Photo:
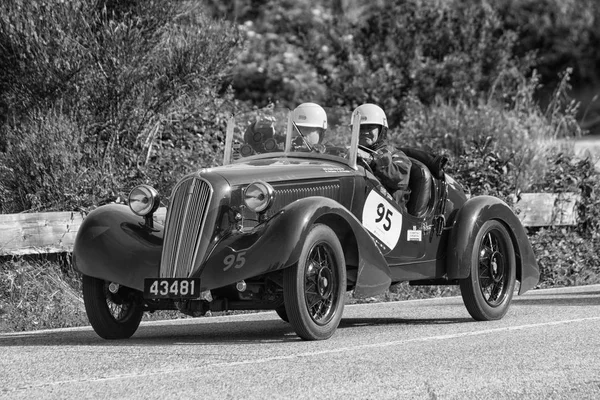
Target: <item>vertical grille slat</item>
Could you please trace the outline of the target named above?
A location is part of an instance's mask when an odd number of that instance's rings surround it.
[[[160,271],[161,277],[187,277],[191,274],[194,263],[202,248],[204,224],[212,195],[212,188],[205,180],[195,177],[190,177],[181,183],[174,189],[166,223],[165,234]]]

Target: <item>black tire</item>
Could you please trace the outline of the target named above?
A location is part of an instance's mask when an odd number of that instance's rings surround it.
[[[96,278],[83,275],[83,295],[86,312],[90,323],[97,334],[101,337],[109,340],[129,338],[135,333],[140,324],[143,314],[142,295],[139,291],[122,286],[119,286],[116,293],[112,293],[109,289],[109,282]]]
[[[289,319],[286,312],[285,305],[282,305],[275,309],[275,310],[277,314],[284,322],[288,322],[289,324]]]
[[[286,314],[297,335],[306,340],[323,340],[331,337],[339,325],[342,315],[345,301],[346,281],[346,273],[344,255],[338,238],[330,228],[321,224],[317,224],[312,227],[305,240],[298,263],[284,271],[284,299]]]
[[[460,280],[461,294],[465,305],[469,313],[476,321],[487,321],[501,319],[506,313],[510,305],[515,287],[516,275],[516,264],[514,247],[509,234],[504,225],[496,220],[489,220],[482,225],[476,236],[471,258],[470,275],[465,279]]]

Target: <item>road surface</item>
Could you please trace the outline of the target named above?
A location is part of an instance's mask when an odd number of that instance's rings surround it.
[[[289,325],[280,320],[274,312],[144,323],[131,339],[122,341],[103,341],[88,327],[0,335],[0,398],[13,399],[104,399],[171,399],[189,398],[208,399],[413,399],[600,399],[600,285],[582,287],[532,291],[515,299],[507,315],[501,321],[475,322],[468,315],[460,297],[347,306],[339,329],[330,340],[317,342],[306,342],[298,339]]]

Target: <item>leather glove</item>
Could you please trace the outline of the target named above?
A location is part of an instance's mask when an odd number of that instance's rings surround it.
[[[386,167],[392,163],[392,157],[391,153],[387,152],[378,152],[373,155],[373,159],[370,163],[370,165],[373,170]]]

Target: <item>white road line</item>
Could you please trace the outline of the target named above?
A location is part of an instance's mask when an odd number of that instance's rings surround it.
[[[140,373],[123,374],[105,377],[92,377],[51,382],[39,383],[9,389],[5,392],[25,390],[43,387],[70,384],[103,382],[163,375],[168,374],[180,374],[203,370],[208,368],[229,367],[266,363],[276,361],[286,360],[330,354],[358,351],[371,348],[379,348],[390,347],[412,343],[443,340],[473,336],[479,336],[491,334],[499,332],[506,332],[532,329],[549,326],[594,321],[600,321],[600,317],[582,318],[506,327],[444,335],[417,338],[359,345],[311,352],[307,352],[294,354],[231,362],[213,363],[197,367],[177,369],[171,369]]]

